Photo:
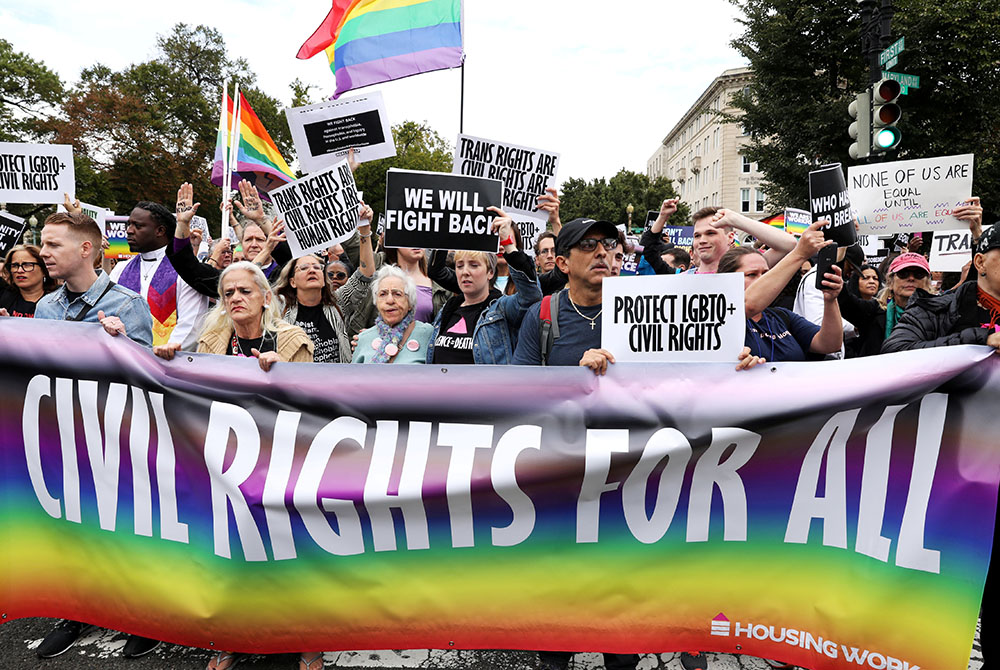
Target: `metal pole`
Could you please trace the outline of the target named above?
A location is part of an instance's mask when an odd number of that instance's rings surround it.
[[[464,134],[464,58],[461,67],[460,111],[460,134]]]

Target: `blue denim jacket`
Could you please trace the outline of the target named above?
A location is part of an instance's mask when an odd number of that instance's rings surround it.
[[[512,359],[518,333],[523,318],[529,307],[542,299],[542,294],[537,279],[531,279],[524,273],[511,266],[509,270],[511,280],[517,288],[517,294],[501,296],[492,301],[483,312],[475,326],[473,334],[473,358],[475,364],[509,365]],[[442,325],[442,314],[452,311],[447,306],[438,312],[433,325],[433,331],[427,354],[427,363],[433,363],[434,345]],[[460,295],[452,300],[463,300]]]
[[[88,323],[99,323],[98,313],[102,311],[108,316],[116,316],[121,320],[129,338],[146,347],[152,347],[152,321],[149,306],[141,296],[127,288],[115,284],[101,297],[111,281],[108,275],[101,271],[93,285],[82,295],[71,303],[67,300],[65,285],[43,297],[36,304],[35,319],[71,320],[88,306],[92,306],[82,321]]]

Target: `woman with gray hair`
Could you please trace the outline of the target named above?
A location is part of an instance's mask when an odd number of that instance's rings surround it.
[[[414,314],[417,301],[417,288],[413,280],[406,272],[395,266],[385,265],[377,273],[372,285],[372,292],[377,314],[374,327],[360,333],[352,363],[424,363],[433,330],[429,324],[415,320]]]
[[[197,352],[257,358],[262,370],[268,371],[275,362],[313,362],[313,343],[303,330],[282,320],[271,287],[261,269],[251,262],[241,261],[230,265],[219,275],[219,302],[206,316],[199,336]],[[170,361],[179,348],[178,342],[153,347],[154,354]]]

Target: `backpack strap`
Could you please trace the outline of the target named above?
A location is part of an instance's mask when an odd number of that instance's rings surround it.
[[[78,322],[82,321],[88,314],[96,304],[100,302],[105,296],[116,284],[109,281],[108,285],[105,288],[100,294],[93,305],[85,303],[84,306],[76,316],[67,320]]]
[[[542,365],[546,365],[555,340],[559,337],[558,317],[559,303],[559,296],[562,291],[558,291],[554,294],[543,297],[540,307],[540,356]]]

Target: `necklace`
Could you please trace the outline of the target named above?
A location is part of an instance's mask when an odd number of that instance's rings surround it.
[[[253,357],[252,352],[252,347],[250,354],[245,353],[242,347],[241,339],[234,332],[231,343],[232,347],[233,355],[239,357],[244,357],[249,358]],[[262,333],[261,342],[261,349],[268,340],[268,332],[266,331]]]
[[[155,271],[158,266],[157,263],[157,258],[150,261],[140,258],[140,269],[142,273],[142,277],[144,281],[149,280],[151,274]],[[145,266],[148,261],[149,268],[147,271]]]
[[[569,299],[571,305],[576,313],[584,319],[589,321],[591,329],[594,330],[596,327],[596,321],[601,315],[603,311],[603,306],[601,310],[592,318],[585,315],[579,310],[567,291],[567,296]]]

